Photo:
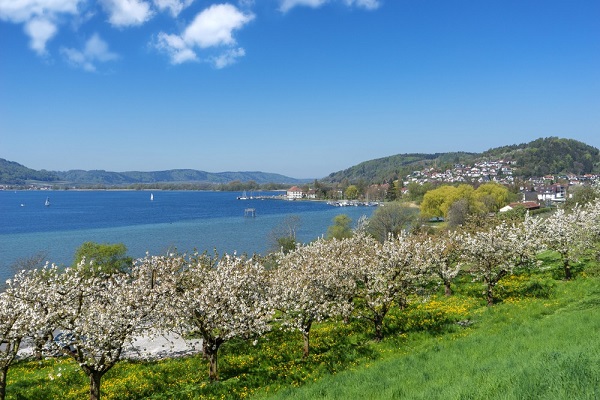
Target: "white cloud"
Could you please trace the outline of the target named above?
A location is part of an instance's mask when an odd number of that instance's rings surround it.
[[[196,45],[202,48],[224,45],[230,45],[235,44],[232,34],[234,30],[240,29],[254,18],[254,14],[245,14],[238,10],[235,6],[228,4],[220,4],[209,7],[197,15],[194,20],[184,31],[183,36],[186,43]]]
[[[43,18],[33,18],[26,23],[24,28],[30,39],[30,46],[38,55],[42,55],[46,54],[46,43],[57,33],[57,26],[52,22]]]
[[[171,59],[171,63],[177,65],[189,61],[197,61],[198,58],[194,50],[185,43],[181,36],[160,32],[155,47],[160,50],[167,53]]]
[[[344,0],[344,3],[349,6],[355,6],[363,8],[370,10],[373,10],[378,8],[382,5],[381,4],[379,0]]]
[[[76,14],[79,4],[83,0],[0,0],[0,19],[17,23],[25,23],[36,17],[43,17],[48,18],[63,13]]]
[[[222,68],[233,63],[239,58],[246,54],[243,48],[234,48],[236,41],[233,36],[233,32],[240,29],[255,18],[252,13],[244,13],[231,4],[213,5],[199,13],[181,35],[159,33],[155,47],[169,55],[173,64],[180,64],[187,61],[198,61],[198,56],[195,48],[204,49],[222,47],[230,47],[218,55],[206,59],[217,68]]]
[[[254,6],[255,4],[255,0],[238,0],[238,3],[240,7],[245,8],[250,8]]]
[[[46,54],[46,44],[58,31],[57,23],[58,17],[63,14],[77,14],[79,4],[84,0],[0,0],[0,20],[6,21],[19,24],[24,24],[24,30],[30,39],[30,46],[34,51],[40,55]]]
[[[187,8],[192,4],[194,0],[186,0],[182,1],[178,0],[154,0],[154,5],[161,11],[168,10],[173,17],[177,17],[183,9]]]
[[[105,11],[109,16],[109,22],[114,26],[120,27],[137,26],[142,24],[152,18],[153,14],[148,3],[143,1],[135,0],[101,0],[101,3]]]
[[[280,9],[282,12],[286,12],[293,8],[297,6],[306,6],[314,8],[318,8],[324,4],[329,0],[282,0],[281,2]]]
[[[226,67],[236,62],[238,58],[245,56],[245,50],[242,48],[235,49],[230,49],[223,53],[217,56],[211,58],[210,60],[217,69],[221,69]]]
[[[87,71],[94,72],[96,69],[95,62],[105,62],[117,59],[118,55],[110,51],[106,42],[101,39],[98,34],[94,34],[86,43],[83,49],[79,50],[70,48],[61,48],[61,52],[71,64],[82,68]]]
[[[280,0],[280,11],[284,12],[284,13],[295,7],[300,6],[304,6],[314,8],[318,8],[325,4],[336,0]],[[381,4],[380,0],[341,0],[343,4],[349,7],[356,7],[365,9],[372,10],[379,8]]]

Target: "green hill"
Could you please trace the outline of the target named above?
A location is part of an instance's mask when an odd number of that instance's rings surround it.
[[[304,184],[312,180],[292,178],[279,174],[256,171],[212,173],[208,172],[188,169],[176,169],[163,171],[143,172],[138,171],[116,172],[101,170],[91,170],[47,171],[43,170],[39,171],[33,170],[15,162],[0,159],[0,184],[11,185],[24,185],[31,182],[37,182],[83,186],[89,185],[120,186],[142,184],[160,184],[169,183],[182,184],[186,183],[203,184],[227,184],[233,182],[255,182],[259,184]]]
[[[53,182],[59,179],[55,173],[43,170],[41,171],[37,171],[26,167],[20,164],[0,158],[0,184],[22,185],[29,181]]]
[[[227,172],[213,173],[202,171],[187,169],[176,169],[172,170],[147,172],[134,171],[120,172],[113,172],[101,170],[93,170],[89,171],[79,170],[72,170],[64,172],[56,172],[61,180],[76,185],[108,185],[112,186],[140,184],[171,183],[191,183],[214,184],[225,184],[236,181],[245,182],[253,181],[259,184],[274,183],[298,184],[308,182],[305,180],[297,179],[273,173],[255,172]]]
[[[538,139],[529,143],[494,148],[481,153],[471,153],[461,152],[426,154],[400,154],[363,162],[342,171],[332,173],[322,180],[326,182],[340,182],[346,180],[350,182],[356,182],[361,180],[372,183],[388,182],[406,175],[415,170],[420,170],[427,167],[433,167],[442,171],[450,168],[455,164],[470,164],[480,161],[493,159],[497,160],[502,159],[516,161],[515,175],[524,177],[565,174],[587,174],[600,172],[600,150],[579,141],[554,137]]]
[[[578,175],[600,172],[600,151],[596,148],[575,140],[550,137],[548,138],[541,138],[526,144],[501,147],[486,151],[480,156],[490,158],[502,158],[516,161],[519,175],[526,177],[574,173]]]
[[[388,182],[408,173],[414,169],[432,165],[465,162],[474,158],[476,154],[468,153],[459,152],[455,153],[446,153],[424,154],[420,153],[404,154],[400,154],[368,161],[363,162],[347,169],[339,172],[332,173],[322,180],[328,182],[340,182],[345,179],[352,182],[362,180],[369,182]]]

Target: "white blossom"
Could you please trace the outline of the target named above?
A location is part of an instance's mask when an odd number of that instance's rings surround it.
[[[361,265],[355,276],[358,286],[357,297],[358,301],[357,314],[361,317],[373,321],[376,339],[380,341],[383,337],[383,325],[384,319],[391,307],[396,304],[403,308],[406,304],[409,296],[417,292],[426,278],[425,270],[417,257],[417,247],[422,245],[418,238],[405,235],[401,235],[396,238],[391,238],[382,244],[372,239],[365,241],[362,251],[369,255]]]
[[[231,338],[249,338],[263,333],[270,329],[269,323],[273,313],[267,300],[267,284],[266,273],[262,265],[253,259],[247,259],[229,255],[225,255],[214,264],[209,257],[201,256],[193,259],[187,265],[183,257],[176,257],[174,264],[181,266],[171,276],[171,293],[163,305],[165,314],[170,317],[170,326],[189,334],[196,334],[202,336],[204,352],[210,360],[209,375],[211,380],[218,380],[217,358],[219,347]],[[173,261],[164,258],[160,261],[173,264]]]
[[[556,251],[560,255],[566,280],[572,277],[571,268],[573,264],[579,261],[582,253],[590,247],[594,232],[598,232],[598,200],[585,207],[577,205],[571,210],[559,209],[554,212],[551,216],[544,220],[540,230],[540,238],[543,243],[548,249]]]
[[[540,249],[538,236],[535,232],[539,226],[539,219],[527,217],[524,223],[509,224],[504,222],[485,230],[462,236],[463,250],[463,260],[475,280],[484,282],[486,289],[486,296],[488,305],[492,305],[494,301],[494,288],[500,279],[513,273],[514,268],[518,266],[527,267],[537,265],[535,258]]]
[[[352,300],[356,290],[355,271],[358,267],[356,255],[365,238],[363,234],[358,234],[351,238],[340,240],[335,239],[329,240],[320,239],[308,245],[300,246],[295,250],[286,254],[280,253],[278,259],[279,266],[271,274],[271,291],[270,298],[273,305],[281,314],[281,323],[284,328],[301,332],[304,339],[304,357],[309,355],[309,334],[313,322],[319,322],[334,316],[348,316],[353,308]]]

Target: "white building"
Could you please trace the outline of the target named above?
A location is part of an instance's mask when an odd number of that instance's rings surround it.
[[[302,189],[296,186],[294,186],[287,190],[287,196],[288,200],[302,199],[304,197],[304,193]]]

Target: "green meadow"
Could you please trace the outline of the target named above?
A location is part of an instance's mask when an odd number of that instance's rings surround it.
[[[386,319],[385,338],[377,343],[368,322],[359,320],[329,322],[315,326],[312,331],[310,357],[302,358],[302,336],[275,328],[256,342],[232,341],[223,345],[219,360],[220,382],[210,383],[208,379],[208,362],[199,356],[150,362],[122,361],[103,377],[102,394],[104,399],[476,399],[600,399],[600,269],[595,262],[589,261],[579,267],[575,280],[562,281],[554,268],[535,274],[516,274],[502,280],[498,286],[498,304],[487,308],[480,284],[473,283],[466,277],[457,280],[453,297],[434,295],[426,302],[413,303],[402,310],[395,308]],[[85,376],[77,365],[65,358],[18,362],[8,372],[7,399],[87,399],[88,385]],[[550,252],[540,257],[550,267],[555,261]]]

